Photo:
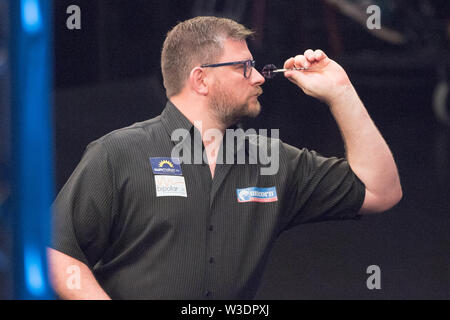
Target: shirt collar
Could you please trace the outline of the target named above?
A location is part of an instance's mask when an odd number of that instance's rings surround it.
[[[183,129],[187,133],[183,136],[183,140],[185,139],[188,133],[190,133],[193,128],[193,124],[186,118],[170,100],[168,100],[164,109],[161,115],[161,120],[169,136],[171,137],[173,132],[178,129]]]
[[[178,129],[182,129],[182,133],[184,130],[184,135],[182,136],[182,140],[177,142],[173,141],[174,144],[177,143],[183,144],[187,136],[189,135],[193,136],[194,130],[198,130],[169,99],[161,115],[161,120],[169,136],[172,137],[173,132]],[[235,152],[245,146],[245,143],[239,143],[232,148],[225,148],[225,152],[230,152],[237,153]],[[232,142],[230,141],[226,142],[226,133],[223,138],[222,144],[222,148]],[[239,128],[235,125],[227,129],[233,129],[235,130]],[[248,138],[246,137],[244,142],[248,143]],[[248,148],[245,148],[246,153],[248,152]],[[204,147],[202,143],[202,150]]]

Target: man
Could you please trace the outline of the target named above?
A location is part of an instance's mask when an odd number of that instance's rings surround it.
[[[347,159],[325,158],[312,151],[298,149],[273,139],[257,137],[237,146],[230,146],[224,131],[244,116],[256,117],[260,111],[258,99],[264,79],[254,67],[245,39],[253,33],[243,26],[229,19],[210,17],[198,17],[180,23],[169,32],[163,46],[161,61],[164,84],[169,101],[161,116],[111,133],[90,144],[81,161],[55,201],[54,243],[49,255],[54,287],[63,299],[248,299],[254,297],[270,250],[281,232],[301,223],[334,219],[354,219],[363,214],[385,211],[395,205],[402,196],[398,174],[391,152],[370,118],[343,69],[320,50],[308,50],[303,54],[286,60],[284,68],[305,67],[307,71],[286,71],[284,75],[306,93],[327,103],[340,128],[346,147]],[[228,163],[219,159],[220,154],[236,154],[250,145],[265,145],[274,146],[280,164],[275,173],[261,174],[262,162]],[[191,147],[196,135],[201,137],[207,163],[184,162],[175,156],[177,147]],[[73,270],[78,270],[82,280],[76,285],[67,285]],[[221,133],[213,139],[206,133],[212,131]],[[173,141],[173,133],[182,130],[178,140]],[[193,154],[180,154],[185,160],[193,159]]]

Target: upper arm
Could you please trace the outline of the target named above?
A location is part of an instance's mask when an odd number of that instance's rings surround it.
[[[52,247],[73,257],[89,266],[93,266],[101,257],[108,246],[109,234],[111,222],[111,212],[113,196],[113,190],[112,173],[109,167],[106,150],[100,144],[96,143],[88,147],[82,159],[76,169],[58,195],[53,205],[53,222]]]
[[[358,212],[363,204],[364,198],[365,186],[353,172],[345,159],[331,158],[324,157],[314,151],[310,151],[306,149],[299,150],[286,144],[284,147],[288,154],[289,163],[291,167],[288,171],[291,177],[290,184],[290,200],[291,205],[288,211],[289,215],[287,228],[303,223],[330,220],[359,219]]]

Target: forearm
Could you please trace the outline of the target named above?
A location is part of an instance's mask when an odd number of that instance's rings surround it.
[[[330,109],[337,123],[342,135],[345,144],[347,159],[352,169],[355,173],[365,185],[367,191],[383,199],[387,208],[398,202],[402,192],[397,169],[393,156],[388,146],[372,120],[352,85],[350,84],[342,88],[342,92],[336,98],[329,102]]]
[[[110,298],[100,286],[89,268],[83,263],[75,259],[56,250],[48,248],[48,257],[50,272],[50,278],[55,291],[61,299],[76,300],[110,300]]]

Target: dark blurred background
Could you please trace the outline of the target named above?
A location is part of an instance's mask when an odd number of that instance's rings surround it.
[[[257,299],[450,299],[450,126],[448,92],[450,18],[448,1],[331,1],[308,0],[286,1],[252,0],[207,1],[99,0],[58,0],[54,2],[54,104],[56,193],[62,187],[79,161],[87,144],[110,131],[159,115],[166,102],[160,68],[160,51],[167,31],[178,22],[199,15],[210,15],[230,17],[257,31],[257,37],[249,45],[259,68],[271,62],[281,67],[287,58],[303,53],[308,48],[321,49],[344,67],[371,115],[394,153],[402,180],[404,196],[400,204],[386,213],[367,217],[357,222],[331,222],[303,225],[282,234],[272,253]],[[337,127],[325,105],[307,96],[282,76],[264,84],[264,93],[260,98],[263,108],[259,118],[243,123],[245,127],[279,129],[283,141],[298,147],[307,147],[328,156],[344,156],[344,147]],[[366,8],[373,3],[381,8],[381,30],[369,30],[366,26]],[[69,30],[66,26],[68,5],[78,5],[81,10],[81,30]],[[381,290],[369,290],[366,286],[368,265],[378,265],[381,270]]]

